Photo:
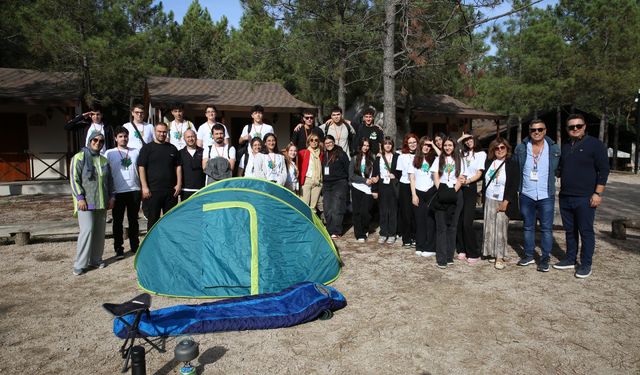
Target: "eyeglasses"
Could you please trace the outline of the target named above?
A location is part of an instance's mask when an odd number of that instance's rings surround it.
[[[423,143],[422,146],[425,147],[426,146],[430,147],[430,144],[428,143]]]
[[[417,144],[417,142],[415,141],[409,141],[411,142],[407,142],[407,144],[412,145],[413,144]]]
[[[541,132],[543,132],[547,129],[545,128],[531,128],[528,130],[532,133]]]
[[[313,142],[319,142],[319,139],[311,139],[308,141]]]
[[[580,130],[586,125],[584,124],[577,124],[575,125],[568,125],[567,128],[569,131]]]
[[[506,150],[507,147],[504,145],[498,145],[500,146],[496,146],[495,149],[496,150]]]
[[[103,144],[104,142],[104,140],[99,138],[95,138],[91,139],[91,142],[94,143]]]
[[[314,116],[304,116],[304,118],[305,120],[314,119]]]

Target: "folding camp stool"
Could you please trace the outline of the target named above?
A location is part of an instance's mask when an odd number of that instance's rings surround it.
[[[103,308],[124,324],[128,329],[125,341],[119,350],[124,360],[121,372],[124,373],[127,371],[129,362],[131,358],[132,349],[136,338],[143,338],[147,343],[160,352],[165,352],[165,351],[141,334],[138,328],[143,312],[150,321],[150,314],[151,296],[145,292],[128,301],[120,304],[104,303]],[[123,316],[135,314],[134,323],[129,323]]]

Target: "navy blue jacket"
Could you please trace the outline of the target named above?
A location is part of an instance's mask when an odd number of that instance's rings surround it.
[[[564,144],[562,148],[562,156],[560,160],[561,186],[560,195],[569,196],[591,196],[595,191],[596,185],[606,185],[609,173],[609,165],[606,147],[599,139],[586,134],[582,139],[572,144],[571,142]]]

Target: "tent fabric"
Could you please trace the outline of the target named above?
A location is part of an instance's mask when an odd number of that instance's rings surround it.
[[[303,282],[277,293],[268,294],[231,299],[196,305],[179,305],[152,311],[149,316],[143,314],[139,325],[140,335],[145,336],[174,336],[182,334],[197,334],[217,332],[288,327],[314,320],[325,311],[336,311],[346,306],[347,302],[343,295],[334,288],[311,282]],[[120,320],[114,319],[114,334],[123,339],[127,337],[127,327]],[[122,317],[130,323],[134,320],[135,314]]]
[[[315,213],[297,196],[281,186],[262,179],[232,178],[209,185],[170,211],[157,222],[142,242],[137,252],[135,262],[140,287],[152,293],[170,296],[197,298],[236,297],[277,292],[297,283],[307,281],[329,284],[339,276],[341,265],[339,255],[324,226]]]

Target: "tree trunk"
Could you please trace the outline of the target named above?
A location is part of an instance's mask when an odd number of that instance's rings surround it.
[[[341,57],[339,64],[338,71],[339,76],[338,79],[338,106],[342,107],[343,112],[346,112],[346,77],[345,79],[346,73],[346,58]]]
[[[606,117],[607,108],[605,105],[601,118],[599,128],[599,140],[603,142],[604,142],[605,137]]]
[[[556,116],[556,128],[557,126],[556,133],[556,141],[558,144],[562,144],[562,126],[561,111],[561,107],[557,105],[556,111],[557,109]]]
[[[617,111],[617,115],[616,119],[614,123],[613,146],[613,153],[612,168],[613,170],[617,170],[617,163],[618,159],[617,158],[619,142],[619,125],[621,113],[621,105],[619,105]]]
[[[395,25],[395,17],[397,0],[387,0],[385,3],[385,23],[383,45],[383,100],[384,124],[385,134],[396,140],[397,134],[395,89],[394,39]],[[405,107],[405,116],[410,116],[410,108]]]
[[[411,133],[411,123],[412,99],[412,95],[408,93],[405,97],[404,106],[404,114],[403,118],[402,131],[397,133],[396,138],[396,144],[401,144],[402,141],[405,134]]]
[[[522,118],[519,114],[518,118],[517,135],[516,140],[516,144],[520,144],[522,141]]]

